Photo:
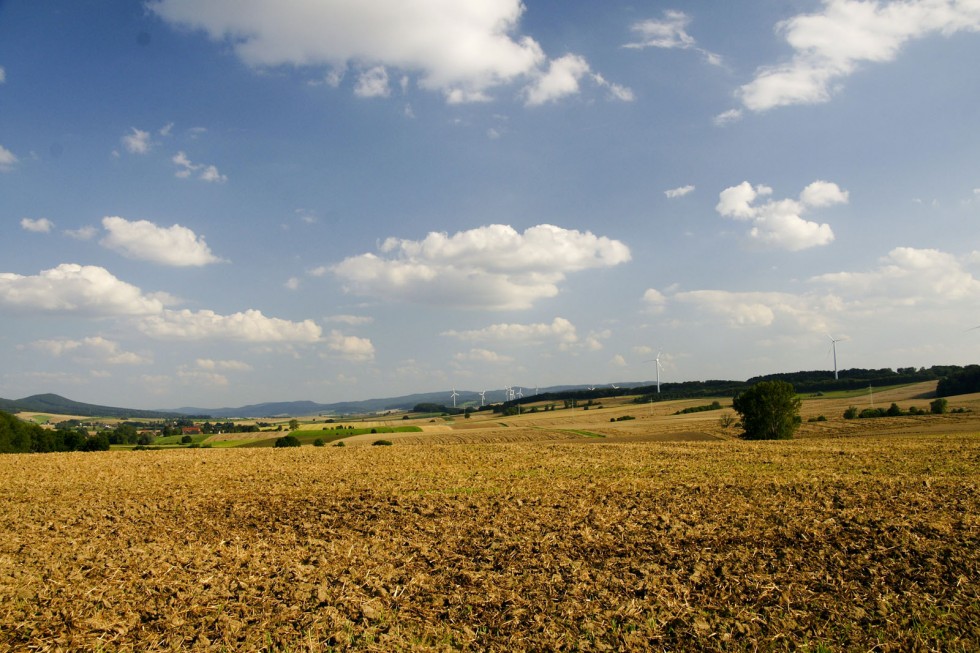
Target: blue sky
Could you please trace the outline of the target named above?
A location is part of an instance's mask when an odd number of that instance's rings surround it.
[[[655,379],[654,357],[661,351],[662,380],[739,379],[779,371],[832,368],[828,334],[838,339],[839,367],[896,367],[976,363],[980,355],[980,249],[977,226],[980,215],[980,3],[975,0],[676,2],[461,0],[150,0],[6,0],[0,7],[0,395],[11,399],[51,391],[82,401],[139,407],[218,406],[297,399],[331,402],[447,389],[491,390],[510,385],[601,384]]]

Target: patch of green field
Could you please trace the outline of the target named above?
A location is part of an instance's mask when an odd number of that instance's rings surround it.
[[[810,394],[800,394],[801,399],[830,399],[853,398],[867,396],[869,393],[868,387],[858,389],[850,390],[831,391],[823,392],[817,396]],[[883,392],[908,387],[915,384],[899,384],[887,386],[872,386],[873,392]]]

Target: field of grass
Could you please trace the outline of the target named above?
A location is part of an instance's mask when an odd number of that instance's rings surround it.
[[[0,456],[0,650],[307,651],[342,650],[671,650],[976,651],[980,635],[980,413],[876,420],[843,420],[839,414],[852,398],[822,398],[804,402],[804,415],[826,414],[829,421],[803,425],[797,440],[744,443],[718,424],[718,412],[672,414],[704,400],[638,406],[623,402],[595,410],[558,411],[501,419],[492,415],[383,436],[395,446],[370,447],[377,434],[355,434],[344,448],[185,449]],[[895,390],[892,400],[922,404],[914,389]],[[950,401],[974,410],[980,401],[975,395]],[[634,414],[634,421],[609,422],[621,414]]]

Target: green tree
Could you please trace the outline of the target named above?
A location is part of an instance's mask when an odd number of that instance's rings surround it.
[[[301,446],[299,439],[292,435],[288,435],[276,439],[274,444],[274,448],[298,447]]]
[[[290,431],[294,431],[299,429],[299,422],[298,420],[294,418],[289,421],[289,429]]]
[[[800,423],[799,412],[801,401],[790,383],[780,380],[759,382],[747,390],[735,396],[732,407],[741,417],[744,438],[754,440],[790,439]]]
[[[931,413],[936,414],[943,414],[947,412],[948,406],[948,401],[944,398],[938,398],[930,402],[930,409]]]

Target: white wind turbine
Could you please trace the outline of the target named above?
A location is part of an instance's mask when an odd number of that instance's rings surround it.
[[[836,381],[838,378],[838,372],[836,350],[836,344],[843,339],[836,339],[828,334],[827,336],[831,342],[831,347],[833,352],[834,372],[834,377]]]
[[[656,379],[657,393],[660,394],[660,372],[663,367],[661,361],[662,351],[658,351],[658,352],[654,360],[656,364],[656,372],[657,376]]]
[[[454,387],[452,390],[451,396],[453,403],[453,407],[456,408],[456,399],[459,395],[456,391]]]
[[[481,398],[481,407],[486,405],[485,404],[485,400],[486,390],[479,392],[479,394]]]

